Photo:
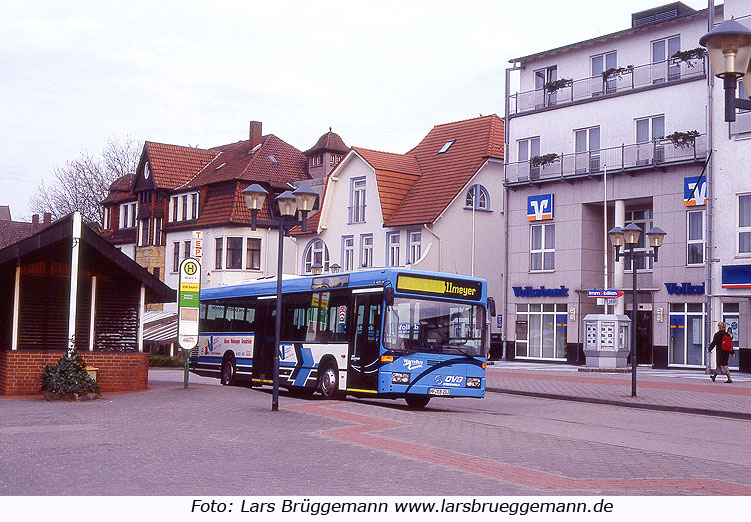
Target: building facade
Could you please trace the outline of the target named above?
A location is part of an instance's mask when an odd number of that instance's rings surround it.
[[[619,298],[607,311],[635,316],[637,333],[637,362],[659,368],[678,367],[704,367],[710,363],[705,345],[717,321],[707,296],[714,251],[708,247],[707,177],[713,137],[710,131],[709,61],[698,47],[699,37],[707,31],[708,14],[677,2],[631,15],[631,27],[612,34],[515,59],[507,72],[507,118],[505,184],[507,191],[507,299],[504,304],[506,357],[524,360],[548,360],[584,364],[584,316],[605,311],[604,306],[586,296],[588,290],[609,288],[631,293],[632,267],[623,261],[615,262],[606,231],[632,223],[643,229],[637,250],[647,251],[645,233],[655,225],[667,232],[658,260],[638,260],[638,309],[631,310],[630,298]],[[737,174],[728,173],[725,183],[735,186]],[[510,93],[509,85],[516,78],[519,91]],[[722,20],[722,7],[714,9],[715,20]]]

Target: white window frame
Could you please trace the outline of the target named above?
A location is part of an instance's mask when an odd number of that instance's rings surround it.
[[[555,269],[555,223],[537,223],[530,225],[529,240],[529,249],[530,253],[529,264],[529,272],[533,273],[548,272],[553,272]],[[533,242],[534,230],[538,228],[541,230],[540,235],[540,249],[533,248]],[[553,266],[549,268],[545,267],[546,254],[553,253]],[[546,239],[549,234],[552,229],[553,237],[553,248],[546,248]],[[540,269],[533,269],[533,256],[540,255]]]
[[[137,212],[137,202],[131,202],[127,203],[120,204],[119,228],[123,229],[136,227],[137,222],[136,218]],[[125,208],[127,208],[128,215],[126,223],[125,216]]]
[[[364,223],[366,222],[365,215],[366,208],[367,182],[365,177],[351,178],[350,189],[349,224]]]
[[[373,262],[374,238],[373,234],[364,234],[360,236],[360,267],[365,268],[369,268],[373,267]]]
[[[521,303],[516,305],[516,313],[515,323],[526,322],[526,339],[523,340],[515,339],[515,353],[517,358],[522,359],[549,360],[566,360],[565,350],[568,337],[568,326],[565,334],[561,334],[557,325],[557,319],[558,315],[568,315],[568,305],[564,303]],[[553,322],[553,357],[545,357],[542,352],[545,337],[544,318],[552,315]],[[539,355],[530,355],[531,320],[530,316],[540,316],[539,338],[541,343]],[[561,356],[557,356],[558,339],[560,335],[564,335],[562,352]],[[526,355],[519,355],[519,348],[523,344],[525,347]],[[553,310],[545,310],[546,306],[548,307],[552,306]]]
[[[353,235],[348,235],[346,236],[342,236],[342,267],[344,271],[350,271],[354,270],[355,248],[355,240]]]
[[[487,212],[491,211],[490,204],[490,197],[488,192],[485,187],[479,184],[475,184],[467,191],[465,199],[465,209],[472,210],[483,211]],[[479,190],[479,197],[476,196]],[[471,197],[471,203],[469,202]]]
[[[419,261],[422,255],[422,230],[407,230],[408,246],[408,259],[407,264],[414,264]]]
[[[328,248],[325,242],[321,239],[315,239],[310,242],[304,251],[303,260],[303,272],[306,274],[312,274],[312,265],[316,262],[315,260],[316,254],[321,253],[321,263],[325,272],[329,271],[330,256]]]
[[[747,197],[750,205],[751,205],[751,193],[746,193],[742,194],[738,194],[736,200],[737,231],[736,236],[736,252],[739,257],[751,257],[751,250],[744,252],[741,251],[741,234],[751,234],[751,223],[747,226],[741,226],[741,198]]]
[[[242,270],[243,268],[244,247],[246,247],[245,243],[242,236],[224,236],[224,270],[231,270],[235,271]],[[230,255],[229,240],[231,239],[235,240],[239,238],[239,245],[240,243],[239,252],[239,266],[234,267],[230,267],[229,259]]]
[[[534,157],[540,154],[540,136],[532,136],[534,137],[525,138],[517,141],[517,162],[528,162]],[[524,149],[526,152],[526,158],[522,158],[522,144],[524,144]],[[532,154],[533,150],[536,146],[537,154]]]
[[[658,115],[636,118],[634,121],[634,143],[641,144],[645,143],[649,143],[657,139],[664,138],[664,133],[666,128],[665,123],[665,114],[658,114]],[[645,141],[639,141],[638,134],[638,126],[639,122],[646,120],[648,123],[648,132],[649,138]],[[663,136],[656,136],[654,131],[654,127],[655,119],[662,119],[663,132]]]
[[[392,267],[396,267],[400,266],[400,256],[401,234],[399,230],[395,232],[387,232],[387,251],[386,266]]]
[[[243,263],[242,265],[246,271],[261,271],[262,249],[262,242],[261,238],[246,237],[243,252]],[[248,257],[248,252],[251,241],[258,241],[258,267],[251,267]]]
[[[705,263],[705,252],[706,248],[705,241],[705,235],[706,215],[705,210],[691,210],[686,213],[686,240],[687,244],[686,253],[686,262],[687,266],[703,266]],[[701,237],[697,239],[692,239],[691,234],[690,225],[691,215],[699,214],[701,220],[700,229],[701,233]],[[691,263],[689,257],[689,250],[691,245],[697,245],[701,245],[701,262],[695,263]]]

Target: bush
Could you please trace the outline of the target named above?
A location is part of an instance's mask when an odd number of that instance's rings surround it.
[[[166,355],[156,354],[151,354],[149,357],[149,367],[184,367],[184,360],[176,358]]]
[[[70,355],[66,353],[55,365],[47,365],[42,375],[42,390],[58,395],[64,398],[77,399],[90,393],[98,394],[100,391],[99,385],[88,375],[85,369],[86,365],[82,357],[74,351]]]

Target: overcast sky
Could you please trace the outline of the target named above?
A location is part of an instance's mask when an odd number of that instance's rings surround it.
[[[510,59],[630,27],[630,13],[665,4],[669,0],[630,0],[617,2],[593,0],[472,1],[310,1],[176,2],[28,1],[0,0],[0,205],[9,204],[14,219],[31,219],[28,201],[42,179],[50,180],[55,168],[87,151],[96,155],[111,137],[129,136],[141,140],[206,147],[247,139],[249,120],[262,120],[264,134],[272,133],[303,151],[331,126],[350,145],[402,153],[415,145],[434,125],[504,111],[504,71]],[[683,0],[694,9],[706,8],[707,0]]]

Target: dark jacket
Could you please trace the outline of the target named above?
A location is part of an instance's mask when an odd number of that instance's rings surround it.
[[[725,335],[730,336],[726,331],[722,330],[718,330],[715,334],[711,343],[708,349],[711,352],[716,346],[717,350],[716,358],[717,360],[717,366],[728,366],[729,355],[734,352],[728,352],[722,349],[722,340]]]

